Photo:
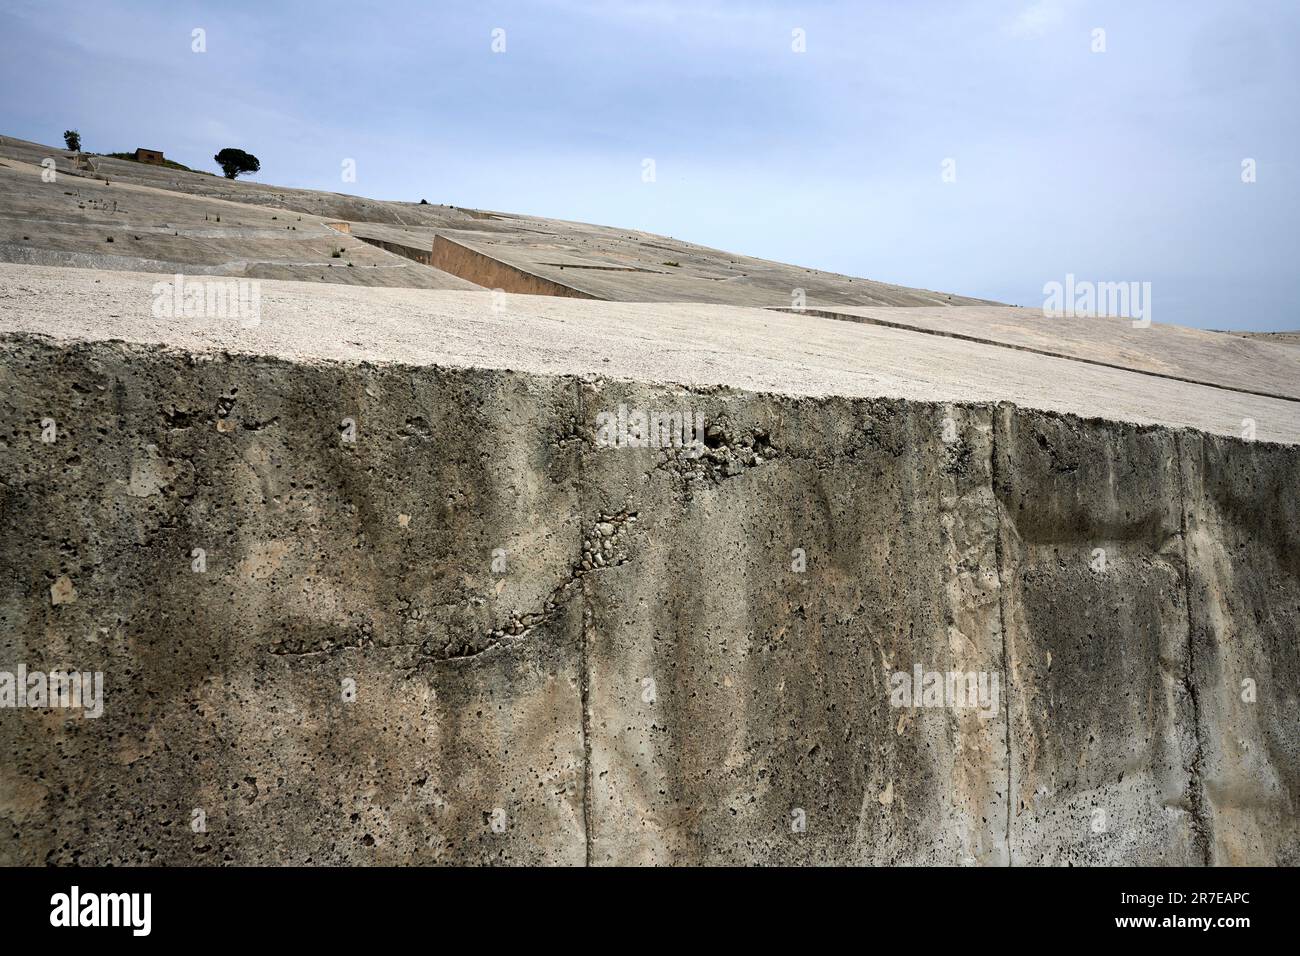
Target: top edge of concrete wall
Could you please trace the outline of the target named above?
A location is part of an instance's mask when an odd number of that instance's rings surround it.
[[[543,296],[390,288],[366,288],[268,280],[257,283],[257,313],[188,314],[172,290],[174,279],[151,274],[0,264],[0,336],[44,336],[55,342],[118,342],[163,346],[196,354],[251,354],[304,363],[391,364],[512,370],[531,374],[590,376],[699,388],[716,387],[800,397],[877,398],[955,404],[1005,403],[1084,418],[1175,428],[1300,445],[1300,402],[1172,379],[994,344],[813,315],[713,304],[599,302]],[[182,282],[211,283],[206,277],[188,277]]]

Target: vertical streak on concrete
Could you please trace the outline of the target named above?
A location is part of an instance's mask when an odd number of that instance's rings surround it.
[[[592,863],[592,814],[591,799],[592,777],[592,755],[590,723],[590,696],[588,643],[591,617],[592,613],[589,599],[590,575],[584,575],[579,583],[581,607],[581,630],[579,638],[579,679],[581,730],[583,753],[583,795],[582,802],[585,849],[585,865],[590,867]],[[585,438],[578,443],[577,485],[576,489],[580,515],[587,514],[584,500],[586,447]],[[574,376],[576,395],[577,431],[580,436],[584,434],[586,415],[584,388],[581,378]],[[582,541],[587,529],[580,527],[576,563],[582,560]]]
[[[1191,603],[1191,562],[1190,558],[1186,462],[1184,451],[1184,443],[1188,433],[1180,431],[1175,434],[1176,465],[1178,474],[1180,521],[1180,532],[1184,561],[1183,577],[1184,597],[1187,625],[1188,654],[1184,681],[1191,703],[1194,750],[1188,771],[1188,796],[1194,832],[1205,866],[1212,866],[1212,842],[1210,836],[1210,824],[1204,807],[1204,785],[1202,777],[1202,731],[1195,666],[1197,641],[1193,627]]]
[[[590,701],[588,648],[591,612],[588,592],[591,576],[586,574],[581,581],[582,617],[579,661],[580,679],[581,729],[584,757],[583,784],[583,812],[585,843],[585,866],[592,866],[593,838],[591,795],[592,783],[592,752],[590,734]]]
[[[1011,842],[1013,755],[1011,741],[1011,720],[1010,705],[1012,682],[1005,605],[1003,547],[1002,503],[998,493],[998,436],[1001,425],[1001,403],[994,403],[991,412],[990,460],[989,470],[992,499],[995,512],[995,564],[997,576],[999,619],[1003,652],[1004,690],[1004,726],[1007,767],[1005,841],[1008,867],[1014,865]]]

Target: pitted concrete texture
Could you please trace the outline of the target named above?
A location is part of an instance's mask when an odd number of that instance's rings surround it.
[[[0,709],[0,863],[591,863],[1298,864],[1300,685],[1300,455],[1294,402],[899,329],[735,307],[611,303],[466,293],[262,282],[260,324],[153,316],[153,275],[0,266],[0,665],[104,672],[103,717],[62,709]],[[704,451],[602,446],[599,416],[623,407],[701,416]],[[990,707],[897,706],[895,676],[916,670],[998,678]],[[1269,441],[1242,441],[1234,420],[1250,412]]]

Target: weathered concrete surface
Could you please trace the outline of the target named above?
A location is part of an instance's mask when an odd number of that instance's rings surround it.
[[[170,223],[202,198],[241,205],[250,220],[292,213],[312,221],[346,221],[355,235],[376,238],[394,246],[432,253],[440,236],[478,254],[452,256],[445,264],[465,268],[458,274],[414,267],[391,255],[386,273],[358,269],[383,255],[371,248],[347,274],[320,268],[317,255],[301,255],[309,262],[276,262],[277,270],[260,272],[261,277],[423,288],[467,288],[466,281],[499,273],[503,280],[490,286],[523,292],[554,294],[568,290],[581,297],[615,301],[668,301],[771,306],[792,305],[798,289],[812,304],[924,306],[988,304],[986,300],[907,287],[730,253],[655,234],[591,224],[425,203],[384,201],[336,193],[281,187],[99,156],[78,156],[61,149],[0,135],[0,174],[10,165],[12,178],[0,180],[5,190],[27,191],[38,186],[42,160],[53,160],[67,186],[34,194],[38,209],[21,215],[49,220],[50,199],[94,179],[143,187],[178,204],[159,219]],[[104,236],[78,228],[51,227],[31,234],[23,247],[0,242],[0,261],[98,268],[153,269],[149,262],[117,265],[101,256]],[[241,259],[282,259],[264,245],[249,245]],[[153,214],[138,219],[118,216],[126,228],[157,225]],[[0,202],[0,228],[13,215]],[[188,261],[206,261],[191,249]],[[156,256],[168,260],[169,245]],[[362,244],[348,242],[348,251]]]
[[[463,225],[474,221],[474,212],[453,207],[376,200],[339,193],[283,187],[249,180],[229,180],[221,176],[194,171],[190,172],[90,154],[73,154],[62,148],[0,135],[0,160],[22,162],[39,167],[44,159],[53,159],[60,173],[74,174],[145,186],[185,195],[285,210],[330,220],[376,223],[452,223]]]
[[[1291,348],[1300,347],[1300,331],[1261,332],[1233,331],[1223,334],[1235,335],[1247,338],[1260,340],[1272,344],[1287,346]]]
[[[566,578],[577,542],[572,453],[545,440],[570,428],[572,390],[566,384],[497,373],[444,373],[434,369],[305,367],[274,361],[201,359],[118,345],[62,350],[34,344],[6,348],[3,368],[6,428],[2,518],[5,538],[21,545],[3,550],[3,661],[48,669],[68,663],[107,674],[105,716],[97,721],[58,711],[0,711],[0,860],[7,862],[582,862],[582,759],[576,605],[569,603],[508,648],[492,632],[543,605],[551,588]],[[60,423],[60,437],[51,445],[30,444],[26,419],[39,408]],[[64,574],[76,585],[75,602],[51,605],[49,583]],[[493,576],[489,561],[495,547],[509,549],[510,574]],[[347,416],[360,423],[357,443],[341,443],[339,422]],[[504,834],[484,826],[497,806],[510,814]],[[207,833],[190,832],[195,808],[207,814]],[[206,571],[193,571],[194,548],[206,551]],[[355,680],[355,701],[344,701],[343,680]]]
[[[830,319],[721,305],[590,302],[556,297],[395,289],[351,289],[335,285],[262,281],[260,322],[254,329],[230,318],[162,318],[152,315],[159,276],[0,265],[0,331],[37,331],[60,338],[98,339],[107,334],[130,341],[275,356],[290,360],[379,361],[510,369],[553,375],[608,374],[635,380],[706,386],[723,384],[754,391],[797,395],[894,398],[935,402],[1009,402],[1049,411],[1239,436],[1253,422],[1257,439],[1300,443],[1300,402],[1196,385],[996,346]],[[1232,361],[1241,339],[1224,352],[1224,369],[1238,369]],[[1175,341],[1168,361],[1179,355]]]
[[[60,172],[53,181],[45,182],[41,165],[0,159],[0,261],[52,266],[265,279],[289,279],[367,286],[394,286],[470,290],[476,285],[425,265],[418,265],[340,233],[320,217],[288,210],[191,195],[145,185]],[[145,165],[117,160],[127,166]]]
[[[448,273],[471,281],[479,286],[515,294],[550,295],[574,298],[600,298],[493,258],[463,243],[454,241],[443,235],[436,235],[433,240],[429,263]]]
[[[1045,317],[1042,310],[997,306],[970,306],[955,308],[843,308],[807,310],[816,315],[915,331],[972,342],[985,343],[1186,382],[1209,384],[1253,394],[1300,399],[1300,356],[1286,344],[1285,333],[1246,337],[1155,322],[1135,327],[1132,319],[1096,316]]]
[[[1267,411],[1259,424],[1294,430],[1296,404],[983,345],[989,394],[943,351],[956,342],[878,327],[722,307],[671,308],[511,296],[503,314],[486,295],[264,283],[261,324],[250,330],[208,319],[168,322],[151,317],[150,277],[53,269],[0,267],[0,666],[73,667],[104,672],[104,715],[0,708],[0,863],[1293,863],[1299,858],[1300,447],[1192,431],[1207,397]],[[708,423],[707,451],[597,447],[597,416],[622,406],[697,412]],[[891,674],[955,670],[1000,676],[1001,697],[985,716],[972,709],[894,707]],[[1050,379],[1094,409],[1086,420],[1046,406]],[[992,392],[992,378],[1028,405],[981,400]],[[659,377],[668,362],[693,379],[674,385]],[[1131,422],[1128,386],[1147,401]],[[43,420],[57,423],[57,440],[42,442]]]
[[[890,707],[888,677],[921,662],[927,670],[993,671],[1001,667],[991,487],[988,482],[989,410],[858,400],[798,400],[739,394],[705,395],[595,381],[583,389],[585,411],[618,405],[661,409],[693,405],[720,429],[705,461],[634,450],[605,450],[586,461],[587,486],[600,511],[638,516],[623,559],[589,589],[588,645],[592,863],[1005,863],[1005,723],[1000,709],[990,719],[944,710],[901,711]],[[943,417],[958,421],[971,454],[951,455],[942,444]],[[806,832],[793,832],[794,814],[802,814]],[[799,553],[808,559],[805,572],[792,569]]]
[[[1300,448],[1044,417],[1003,406],[999,411],[994,483],[1002,507],[1001,564],[1012,693],[1012,848],[1015,863],[1294,864],[1300,849],[1297,827],[1300,713],[1296,711],[1300,574],[1295,493],[1300,484]]]
[[[1300,864],[1300,660],[1296,638],[1300,631],[1300,509],[1298,503],[1300,448],[1249,445],[1191,433],[1180,436],[1187,552],[1190,565],[1188,581],[1192,654],[1200,679],[1194,683],[1203,745],[1198,766],[1211,863],[1233,865],[1263,861],[1292,866]]]
[[[1012,775],[1011,838],[1015,863],[1183,865],[1202,861],[1194,765],[1199,752],[1189,647],[1182,504],[1177,434],[1166,430],[1105,426],[1038,416],[1002,406],[997,417],[996,489],[1001,509],[1001,565],[1010,675]]]
[[[815,304],[840,305],[931,306],[990,304],[986,300],[868,280],[731,253],[649,233],[569,222],[492,213],[479,216],[470,226],[431,229],[435,245],[437,237],[453,240],[511,268],[596,299],[633,302],[693,302],[757,306],[790,306],[798,295]]]
[[[6,561],[9,656],[46,669],[70,657],[110,678],[104,719],[47,719],[33,736],[36,714],[5,712],[6,862],[437,862],[1004,861],[1002,723],[937,711],[906,714],[889,709],[884,677],[914,661],[988,669],[1002,648],[987,594],[963,636],[960,576],[994,579],[988,491],[964,504],[988,460],[967,475],[939,449],[938,409],[884,402],[798,402],[437,369],[313,368],[251,358],[211,359],[110,344],[64,349],[12,341],[6,353],[6,416],[22,422],[40,409],[66,426],[54,445],[15,435],[6,460],[26,463],[5,477],[5,539],[25,541]],[[727,429],[709,460],[663,460],[657,451],[592,450],[576,415],[618,402],[694,405]],[[575,565],[605,517],[617,528],[610,566],[584,575]],[[76,586],[76,602],[51,606],[48,583],[66,574]],[[356,449],[340,444],[336,420],[353,414],[361,427]],[[206,811],[209,831],[198,838],[187,827],[194,808]],[[978,442],[988,448],[988,410],[972,412]],[[792,546],[808,552],[808,573],[790,571]],[[192,571],[191,548],[207,545],[208,571]],[[507,573],[490,574],[493,547],[506,549]],[[807,833],[790,832],[793,810],[807,811]],[[488,826],[495,807],[510,821],[504,835]],[[960,522],[984,523],[973,550]],[[342,702],[340,682],[356,680],[356,702]],[[492,636],[512,621],[525,622],[519,637]],[[778,449],[755,435],[792,436]],[[660,689],[646,702],[646,677]]]

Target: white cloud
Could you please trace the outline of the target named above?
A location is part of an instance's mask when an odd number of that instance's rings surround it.
[[[1006,25],[1006,32],[1014,36],[1027,37],[1040,37],[1060,26],[1065,20],[1070,0],[1034,0]]]

